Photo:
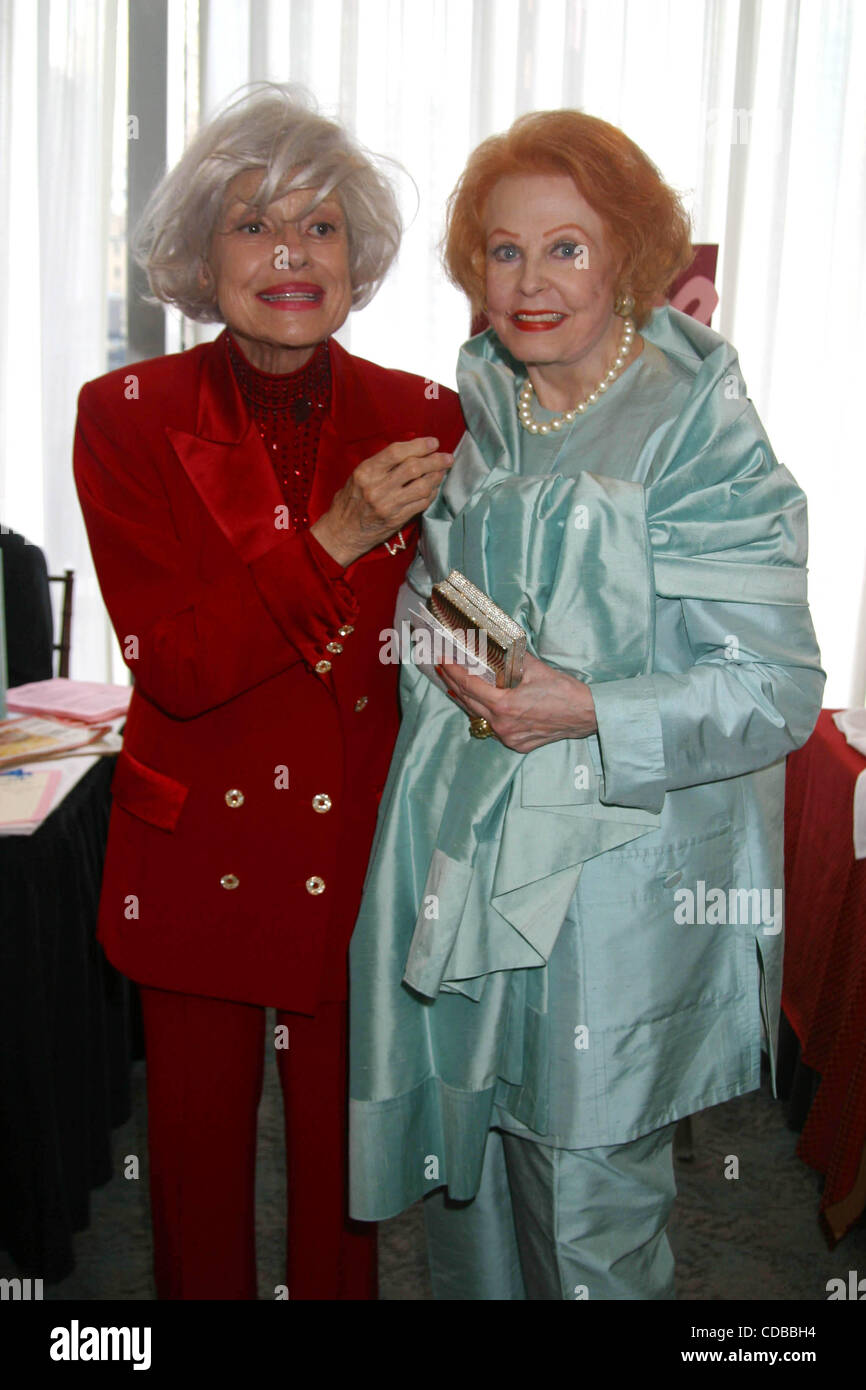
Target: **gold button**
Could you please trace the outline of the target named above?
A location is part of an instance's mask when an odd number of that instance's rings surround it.
[[[331,670],[331,663],[326,660],[320,660],[315,667],[316,673],[325,674]]]
[[[243,792],[238,789],[230,789],[225,794],[225,802],[231,808],[237,808],[243,805],[245,800]]]
[[[326,813],[332,808],[332,801],[329,795],[325,794],[318,794],[313,797],[312,802],[313,809],[318,813]]]
[[[239,886],[239,879],[233,872],[222,876],[220,880],[220,883],[223,889],[232,890]]]
[[[355,712],[361,712],[368,704],[368,696],[362,696],[357,699],[354,706]]]
[[[326,646],[326,650],[335,654],[340,654],[343,652],[343,648],[342,644],[335,641],[331,641]]]
[[[343,625],[338,630],[338,636],[345,637],[354,633],[354,627],[350,625]]]
[[[325,889],[325,882],[320,876],[312,876],[306,882],[306,891],[312,895],[320,895]]]

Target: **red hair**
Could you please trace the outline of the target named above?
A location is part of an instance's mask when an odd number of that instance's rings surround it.
[[[632,315],[640,328],[677,274],[692,261],[689,219],[676,193],[665,183],[652,161],[618,127],[579,111],[566,109],[531,113],[518,118],[506,133],[487,138],[472,154],[448,202],[444,257],[448,277],[468,294],[474,314],[483,309],[485,300],[485,243],[484,218],[488,196],[499,179],[516,174],[566,174],[604,223],[619,265],[616,294],[632,294],[635,306]]]

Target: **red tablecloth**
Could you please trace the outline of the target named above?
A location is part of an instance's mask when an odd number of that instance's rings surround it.
[[[840,1238],[866,1207],[866,861],[853,859],[853,798],[855,781],[866,766],[866,758],[851,747],[832,721],[832,710],[823,710],[810,741],[788,759],[785,820],[786,939],[782,1006],[800,1041],[803,1060],[822,1077],[797,1149],[803,1160],[826,1176],[820,1212],[832,1241]]]

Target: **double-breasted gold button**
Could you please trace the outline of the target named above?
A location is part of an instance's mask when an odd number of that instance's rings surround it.
[[[331,670],[331,662],[325,660],[321,660],[316,663],[315,670],[317,673],[324,674]]]
[[[220,882],[222,888],[228,890],[236,889],[239,885],[239,878],[233,873],[222,875]]]
[[[307,892],[313,895],[319,895],[324,891],[326,886],[324,880],[318,876],[313,876],[308,878],[305,885]]]
[[[368,696],[361,696],[356,701],[354,707],[355,712],[360,712],[364,710],[368,703]]]
[[[240,808],[244,803],[245,798],[242,791],[238,789],[230,789],[225,794],[225,803],[231,808]]]
[[[312,805],[315,812],[322,814],[328,812],[332,806],[332,801],[329,795],[325,794],[316,794],[312,800]]]
[[[326,650],[334,654],[341,654],[343,651],[343,647],[341,643],[335,641],[331,641],[326,646]]]
[[[338,635],[342,637],[346,637],[354,632],[354,627],[351,625],[343,625],[338,630]]]

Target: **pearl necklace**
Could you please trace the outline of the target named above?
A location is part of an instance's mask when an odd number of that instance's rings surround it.
[[[623,334],[618,352],[610,369],[592,392],[572,409],[555,416],[548,422],[538,422],[533,416],[531,403],[534,392],[532,384],[528,376],[518,396],[518,416],[521,424],[529,433],[545,435],[561,429],[565,424],[569,424],[599,398],[619,375],[623,369],[634,339],[635,325],[631,318],[625,318],[623,326]]]

